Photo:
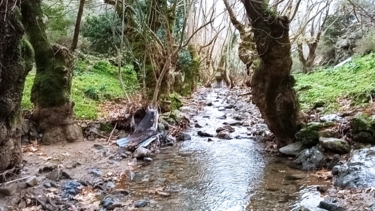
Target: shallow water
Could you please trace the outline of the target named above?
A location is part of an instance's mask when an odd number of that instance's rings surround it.
[[[224,90],[216,90],[200,98],[213,102],[213,106],[207,106],[190,120],[192,124],[199,123],[203,128],[192,128],[187,131],[192,137],[192,141],[185,141],[179,145],[162,149],[150,164],[133,173],[134,178],[128,182],[129,188],[134,198],[149,201],[148,206],[140,209],[145,210],[208,211],[232,211],[255,210],[291,210],[300,203],[314,207],[318,205],[321,198],[313,185],[321,183],[315,178],[310,176],[310,172],[304,172],[292,169],[287,166],[288,159],[284,157],[273,157],[263,152],[263,145],[247,135],[247,128],[242,126],[234,126],[235,132],[230,135],[237,138],[226,140],[214,138],[209,143],[208,138],[198,136],[197,131],[201,130],[212,134],[216,134],[215,130],[226,122],[235,120],[230,119],[231,113],[235,112],[232,108],[222,112],[221,104],[226,95]],[[171,196],[161,196],[151,191],[161,187]],[[290,175],[297,175],[298,179],[290,179]],[[217,119],[223,115],[227,115],[227,119]]]

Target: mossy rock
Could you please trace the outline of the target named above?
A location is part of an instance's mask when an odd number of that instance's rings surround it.
[[[298,132],[297,132],[295,136],[296,136],[297,140],[302,142],[303,144],[307,146],[311,146],[316,145],[319,141],[319,133],[320,125],[317,123],[310,123],[304,127]]]
[[[350,125],[352,130],[355,134],[360,132],[362,131],[366,131],[370,130],[372,121],[371,122],[371,118],[367,115],[362,113],[359,113],[351,120]]]
[[[368,143],[375,144],[375,140],[373,136],[370,132],[362,131],[361,132],[354,134],[353,135],[353,141],[360,143]]]
[[[171,109],[172,111],[177,110],[183,106],[183,104],[181,100],[180,101],[178,94],[176,93],[171,94],[169,95],[171,102]]]

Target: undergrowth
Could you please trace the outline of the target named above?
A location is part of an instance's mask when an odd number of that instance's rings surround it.
[[[324,103],[324,113],[339,111],[341,110],[338,100],[340,98],[344,98],[351,101],[351,106],[360,106],[368,104],[370,100],[375,96],[375,52],[362,57],[356,58],[340,67],[334,68],[333,67],[321,68],[310,74],[295,74],[296,80],[297,82],[295,88],[296,89],[302,110],[306,110],[312,108],[317,103]]]
[[[122,89],[118,77],[118,67],[115,66],[106,61],[96,61],[82,60],[76,59],[74,66],[74,75],[72,85],[72,98],[75,102],[75,114],[78,119],[96,119],[98,112],[98,105],[105,100],[111,100],[117,98],[124,98],[125,94]],[[135,93],[139,89],[139,85],[136,74],[131,65],[126,66],[121,68],[123,81],[124,81],[126,93],[130,95]],[[33,70],[27,77],[24,90],[22,102],[22,109],[28,110],[33,108],[33,105],[30,101],[30,95],[33,82],[35,75],[35,70]]]

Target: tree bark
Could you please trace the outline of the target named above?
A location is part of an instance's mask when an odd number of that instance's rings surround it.
[[[31,95],[31,100],[34,104],[33,119],[38,124],[43,136],[41,142],[44,144],[48,144],[60,142],[71,142],[83,139],[82,132],[80,128],[74,120],[74,103],[70,98],[73,73],[73,58],[68,49],[62,46],[56,45],[51,46],[48,40],[45,32],[46,26],[43,20],[44,16],[41,7],[41,0],[31,0],[27,1],[23,1],[21,9],[23,19],[22,21],[26,29],[27,34],[35,52],[35,61],[37,69]]]
[[[20,110],[21,112],[21,102],[25,79],[28,73],[33,68],[33,52],[31,46],[26,40],[22,40],[22,36],[24,35],[24,29],[17,14],[16,14],[20,4],[20,0],[8,0],[7,3],[1,3],[0,6],[0,62],[0,171],[17,167],[22,161],[21,138],[21,131],[22,131]],[[12,9],[9,5],[16,7]]]
[[[84,6],[85,2],[85,0],[80,0],[80,4],[77,16],[75,28],[73,39],[71,47],[71,51],[74,52],[76,48],[77,47],[79,34],[81,21],[83,13]]]
[[[298,129],[297,122],[297,118],[299,106],[293,86],[295,82],[294,78],[290,74],[292,64],[291,53],[291,46],[289,38],[289,21],[287,17],[279,17],[274,13],[270,12],[266,7],[268,5],[261,1],[253,0],[243,0],[245,7],[253,29],[258,53],[261,59],[259,68],[255,70],[251,83],[252,89],[253,101],[260,110],[265,121],[269,128],[273,133],[278,141],[282,144],[290,143],[296,140],[294,136]]]

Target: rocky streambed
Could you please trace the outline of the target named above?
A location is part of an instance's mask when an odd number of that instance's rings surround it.
[[[0,186],[0,210],[132,210],[189,211],[210,210],[215,211],[276,210],[370,210],[375,198],[373,188],[373,171],[365,171],[372,168],[374,164],[375,149],[367,148],[361,151],[352,152],[352,157],[347,154],[330,153],[319,145],[319,137],[313,136],[314,144],[295,144],[284,155],[277,153],[275,145],[269,140],[270,134],[257,109],[251,102],[249,90],[201,89],[174,115],[186,117],[190,122],[189,128],[177,136],[177,142],[171,141],[145,159],[134,158],[132,152],[125,151],[105,140],[84,141],[66,145],[29,147],[24,156],[26,163],[21,172],[20,179]],[[167,119],[172,115],[168,114],[163,117]],[[300,161],[295,162],[295,154]],[[333,168],[332,172],[325,168]]]

